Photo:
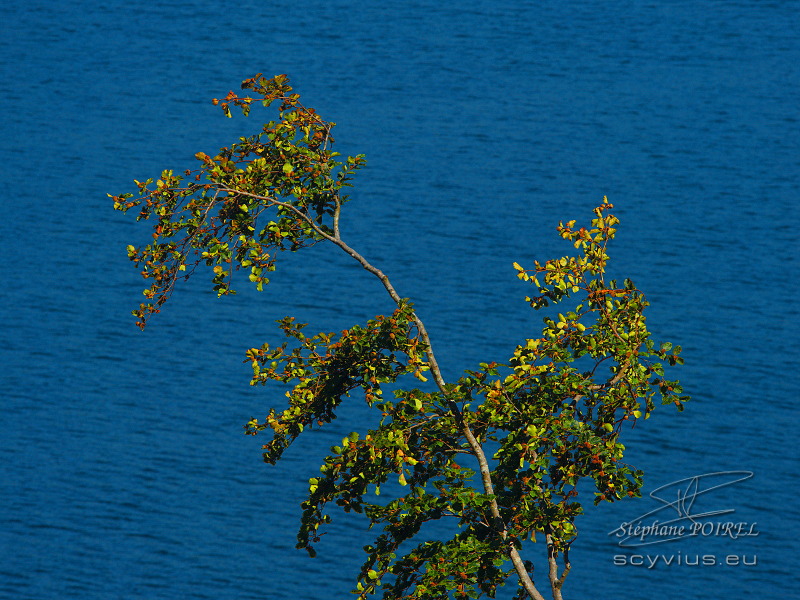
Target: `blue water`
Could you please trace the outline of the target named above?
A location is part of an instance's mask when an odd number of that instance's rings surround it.
[[[509,266],[567,252],[552,228],[560,219],[582,218],[607,193],[623,222],[612,255],[616,274],[632,277],[652,302],[648,321],[657,338],[682,343],[687,364],[679,375],[694,400],[681,415],[666,408],[630,433],[629,458],[647,473],[645,492],[677,479],[714,471],[747,470],[755,477],[723,490],[710,508],[736,508],[735,520],[758,523],[759,537],[695,539],[661,553],[757,555],[756,566],[615,566],[620,549],[607,532],[655,506],[650,498],[587,511],[565,589],[566,598],[798,598],[797,444],[798,286],[796,202],[800,176],[800,42],[800,4],[793,2],[470,3],[459,6],[423,1],[367,6],[311,0],[303,3],[125,2],[27,1],[7,11],[0,40],[2,207],[2,415],[0,429],[0,597],[12,599],[328,599],[348,593],[368,538],[357,519],[336,519],[315,560],[294,549],[299,502],[323,449],[367,419],[360,406],[349,406],[334,426],[298,443],[277,468],[261,463],[260,439],[242,436],[242,424],[281,402],[280,391],[250,387],[244,349],[278,339],[273,320],[291,313],[317,330],[335,331],[392,309],[377,281],[325,247],[285,258],[267,291],[218,300],[199,279],[183,288],[142,334],[129,315],[143,286],[125,255],[125,245],[146,240],[146,230],[112,209],[105,194],[131,190],[131,180],[193,165],[192,156],[257,130],[263,113],[227,120],[208,102],[257,72],[288,73],[308,104],[336,122],[341,152],[366,152],[370,165],[359,177],[342,233],[390,276],[401,293],[415,299],[448,377],[485,360],[501,360],[539,321],[522,300],[528,291]],[[528,555],[543,573],[542,548],[532,547]]]

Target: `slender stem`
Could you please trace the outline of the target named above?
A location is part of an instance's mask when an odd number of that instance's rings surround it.
[[[336,239],[340,239],[339,221],[341,210],[341,201],[337,193],[335,200],[335,208],[333,218],[334,228],[334,236]]]
[[[484,492],[493,496],[494,492],[490,468],[484,451],[480,443],[475,437],[469,425],[464,419],[463,414],[458,405],[452,398],[449,393],[433,350],[429,335],[424,324],[415,311],[412,315],[420,335],[427,347],[428,363],[437,386],[446,400],[448,407],[456,420],[471,449],[474,456],[478,461]],[[526,591],[533,600],[545,600],[536,588],[513,541],[509,540],[506,526],[502,519],[496,499],[492,498],[490,505],[490,509],[495,525],[499,530],[503,539],[508,541],[507,549],[509,556]],[[332,241],[360,263],[366,270],[374,274],[382,283],[396,304],[400,305],[401,299],[387,276],[381,271],[372,265],[361,255],[354,250],[341,239],[332,239]]]
[[[571,568],[571,564],[569,560],[568,549],[563,551],[565,567],[560,578],[558,574],[557,554],[554,547],[552,537],[550,533],[546,533],[546,541],[548,549],[548,557],[549,569],[548,574],[551,586],[553,596],[553,600],[563,600],[561,589],[566,578]]]

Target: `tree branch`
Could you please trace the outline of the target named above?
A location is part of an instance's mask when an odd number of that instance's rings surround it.
[[[462,411],[450,395],[433,350],[430,337],[424,324],[414,310],[412,317],[420,335],[427,348],[428,363],[435,382],[468,443],[478,463],[483,487],[486,494],[494,496],[494,489],[490,469],[486,455],[480,443],[474,435],[469,425],[464,419]],[[379,279],[394,302],[400,307],[402,299],[386,275],[379,269],[371,264],[359,253],[342,240],[338,231],[338,220],[340,209],[340,203],[338,199],[334,219],[334,235],[332,236],[323,230],[307,215],[294,205],[271,198],[222,186],[222,190],[255,198],[289,210],[305,221],[320,236],[336,245],[360,264],[366,270]],[[492,498],[490,505],[490,510],[495,526],[507,544],[508,555],[527,594],[534,600],[545,600],[535,586],[513,541],[508,539],[508,530],[502,519],[496,499]]]

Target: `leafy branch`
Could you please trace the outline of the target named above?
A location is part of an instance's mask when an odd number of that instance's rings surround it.
[[[128,255],[151,285],[143,291],[147,301],[133,311],[140,329],[165,304],[179,281],[189,278],[202,264],[211,268],[213,289],[220,295],[233,294],[232,272],[245,268],[257,289],[263,289],[280,253],[326,242],[339,248],[379,280],[395,305],[393,312],[340,332],[306,335],[290,316],[277,321],[288,341],[274,348],[267,344],[246,352],[254,372],[251,384],[288,383],[287,408],[247,422],[246,433],[273,436],[263,447],[265,461],[273,464],[303,431],[331,423],[345,398],[360,390],[367,405],[380,412],[379,424],[363,433],[352,432],[326,456],[303,504],[297,545],[312,554],[324,526],[331,521],[328,505],[361,513],[384,530],[370,546],[355,589],[361,599],[383,591],[383,598],[490,598],[511,577],[518,583],[518,598],[544,599],[534,580],[533,563],[522,558],[525,541],[543,532],[547,551],[545,577],[553,598],[559,600],[570,569],[569,549],[577,534],[575,519],[582,511],[578,483],[591,480],[595,503],[640,495],[643,473],[623,463],[622,425],[650,416],[656,395],[682,409],[686,399],[677,381],[665,380],[662,362],[681,364],[680,347],[653,344],[642,314],[648,303],[632,281],[606,280],[607,248],[619,222],[605,197],[589,226],[576,228],[575,221],[560,224],[557,232],[579,252],[526,269],[514,262],[517,276],[535,289],[526,300],[538,311],[574,298],[575,309],[544,317],[542,333],[519,344],[506,364],[485,363],[449,384],[440,369],[428,331],[410,301],[399,294],[387,275],[341,238],[340,221],[354,173],[366,164],[363,155],[342,159],[333,149],[333,124],[302,104],[283,75],[268,79],[259,74],[241,84],[259,97],[230,94],[215,102],[229,117],[233,106],[248,115],[253,104],[278,104],[278,119],[265,124],[259,133],[223,148],[213,157],[198,151],[199,166],[180,175],[165,170],[157,180],[136,181],[138,192],[112,196],[116,210],[138,209],[137,220],[155,219],[151,242],[140,248],[128,245]],[[450,519],[458,530],[449,541],[424,540],[398,558],[405,543],[422,535],[427,522]],[[424,382],[429,371],[436,390],[396,389],[390,401],[382,388],[410,375]],[[384,503],[367,500],[395,480],[405,492]],[[477,471],[458,462],[469,455]]]

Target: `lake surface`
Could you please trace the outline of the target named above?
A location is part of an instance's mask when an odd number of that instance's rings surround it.
[[[257,130],[268,112],[227,120],[209,103],[257,72],[288,74],[306,102],[337,123],[339,151],[367,154],[342,233],[416,302],[446,374],[453,379],[479,361],[502,360],[541,324],[523,300],[528,291],[510,267],[568,253],[553,227],[561,220],[590,218],[591,209],[607,194],[623,223],[611,252],[613,273],[632,278],[651,300],[648,321],[655,338],[682,344],[687,364],[676,373],[693,400],[680,415],[667,406],[628,434],[629,460],[646,472],[645,491],[705,473],[743,471],[754,476],[702,497],[703,510],[736,510],[719,519],[756,525],[753,536],[705,535],[653,547],[623,548],[610,531],[662,505],[653,497],[586,510],[565,589],[566,598],[798,598],[798,326],[797,198],[800,175],[800,3],[791,2],[441,3],[366,4],[238,2],[29,2],[7,11],[1,45],[3,212],[3,308],[0,447],[0,597],[12,599],[325,599],[347,595],[369,539],[359,520],[336,518],[315,560],[294,548],[300,501],[325,449],[368,418],[355,401],[335,424],[297,443],[276,468],[261,463],[259,438],[242,436],[244,423],[281,404],[281,390],[250,387],[244,351],[280,337],[273,321],[291,313],[317,331],[336,331],[392,309],[377,281],[328,248],[320,247],[284,259],[267,290],[218,300],[199,277],[185,286],[141,334],[128,313],[140,302],[142,283],[125,256],[125,246],[146,241],[146,227],[112,210],[106,194],[132,191],[132,180],[193,166],[195,151],[210,151]],[[543,548],[532,547],[529,558],[543,571]],[[691,564],[696,556],[717,558],[716,564]],[[720,562],[728,556],[745,557],[738,565]],[[636,556],[666,558],[639,565]]]

